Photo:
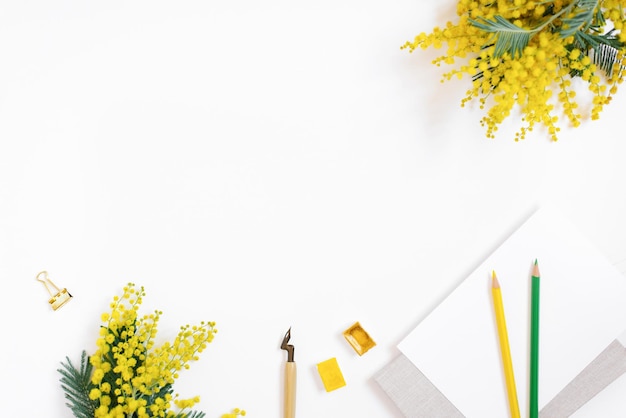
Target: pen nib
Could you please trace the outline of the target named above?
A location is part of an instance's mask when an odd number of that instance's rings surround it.
[[[287,361],[289,362],[293,362],[294,360],[294,346],[286,343],[290,342],[289,341],[291,337],[291,326],[286,333],[281,344],[281,349],[285,350],[288,354],[288,358]]]

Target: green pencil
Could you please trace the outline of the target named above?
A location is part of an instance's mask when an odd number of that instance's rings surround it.
[[[539,414],[538,397],[538,383],[539,349],[539,317],[540,295],[540,275],[537,260],[535,260],[532,273],[531,315],[530,355],[530,387],[529,414],[530,418],[538,418]]]

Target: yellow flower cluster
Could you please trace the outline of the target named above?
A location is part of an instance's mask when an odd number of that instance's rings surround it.
[[[124,289],[122,297],[114,297],[111,307],[111,313],[102,314],[103,323],[97,343],[97,350],[90,358],[90,362],[93,367],[91,382],[93,387],[88,397],[96,403],[95,418],[115,418],[182,417],[186,416],[185,411],[199,402],[199,396],[179,400],[178,395],[172,396],[172,386],[180,370],[189,368],[189,362],[197,360],[199,355],[213,339],[216,331],[214,322],[202,322],[197,326],[183,325],[173,342],[167,342],[154,348],[158,322],[162,312],[156,311],[152,314],[139,317],[138,311],[145,293],[143,287],[136,289],[135,284],[129,283]],[[176,407],[179,411],[174,413],[171,407]]]
[[[598,119],[602,110],[616,93],[618,85],[622,83],[626,36],[621,30],[626,26],[625,8],[626,0],[544,0],[459,0],[457,6],[458,23],[447,22],[444,28],[436,27],[429,33],[422,33],[401,47],[412,52],[418,48],[446,48],[446,53],[433,61],[437,66],[454,64],[459,60],[459,65],[443,75],[442,82],[458,77],[470,76],[472,83],[461,102],[461,107],[476,99],[485,113],[481,120],[488,138],[494,138],[500,124],[517,110],[521,116],[522,123],[515,137],[516,141],[522,139],[537,125],[544,125],[551,140],[556,140],[559,129],[558,108],[573,127],[579,126],[583,118],[576,94],[577,78],[588,85],[590,103],[584,107],[592,120]],[[503,54],[497,54],[497,42],[504,42],[500,37],[519,34],[514,28],[525,29],[531,35],[518,51],[510,48]],[[497,22],[499,18],[515,25],[495,32],[486,31],[476,23]],[[611,59],[615,63],[610,71],[599,67],[596,61],[607,51],[613,55]],[[567,27],[582,17],[586,18],[573,36]],[[597,32],[611,39],[612,47],[604,49],[595,41],[606,42]],[[587,7],[593,13],[583,14],[582,8]],[[614,27],[604,34],[610,23]]]
[[[230,413],[225,414],[220,418],[235,418],[239,416],[245,416],[246,414],[246,412],[237,408],[236,408]]]

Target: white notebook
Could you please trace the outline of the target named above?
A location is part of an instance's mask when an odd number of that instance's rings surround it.
[[[543,208],[538,211],[515,232],[414,329],[397,347],[465,417],[472,418],[499,418],[508,416],[508,406],[491,295],[491,272],[495,270],[501,285],[521,414],[528,416],[529,336],[530,284],[532,265],[537,258],[541,274],[539,382],[539,409],[550,401],[612,342],[624,330],[626,323],[626,278],[554,209]]]

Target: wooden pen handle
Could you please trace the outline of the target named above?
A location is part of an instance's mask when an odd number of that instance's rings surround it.
[[[285,376],[284,409],[284,418],[295,418],[296,398],[296,362],[285,362]]]

